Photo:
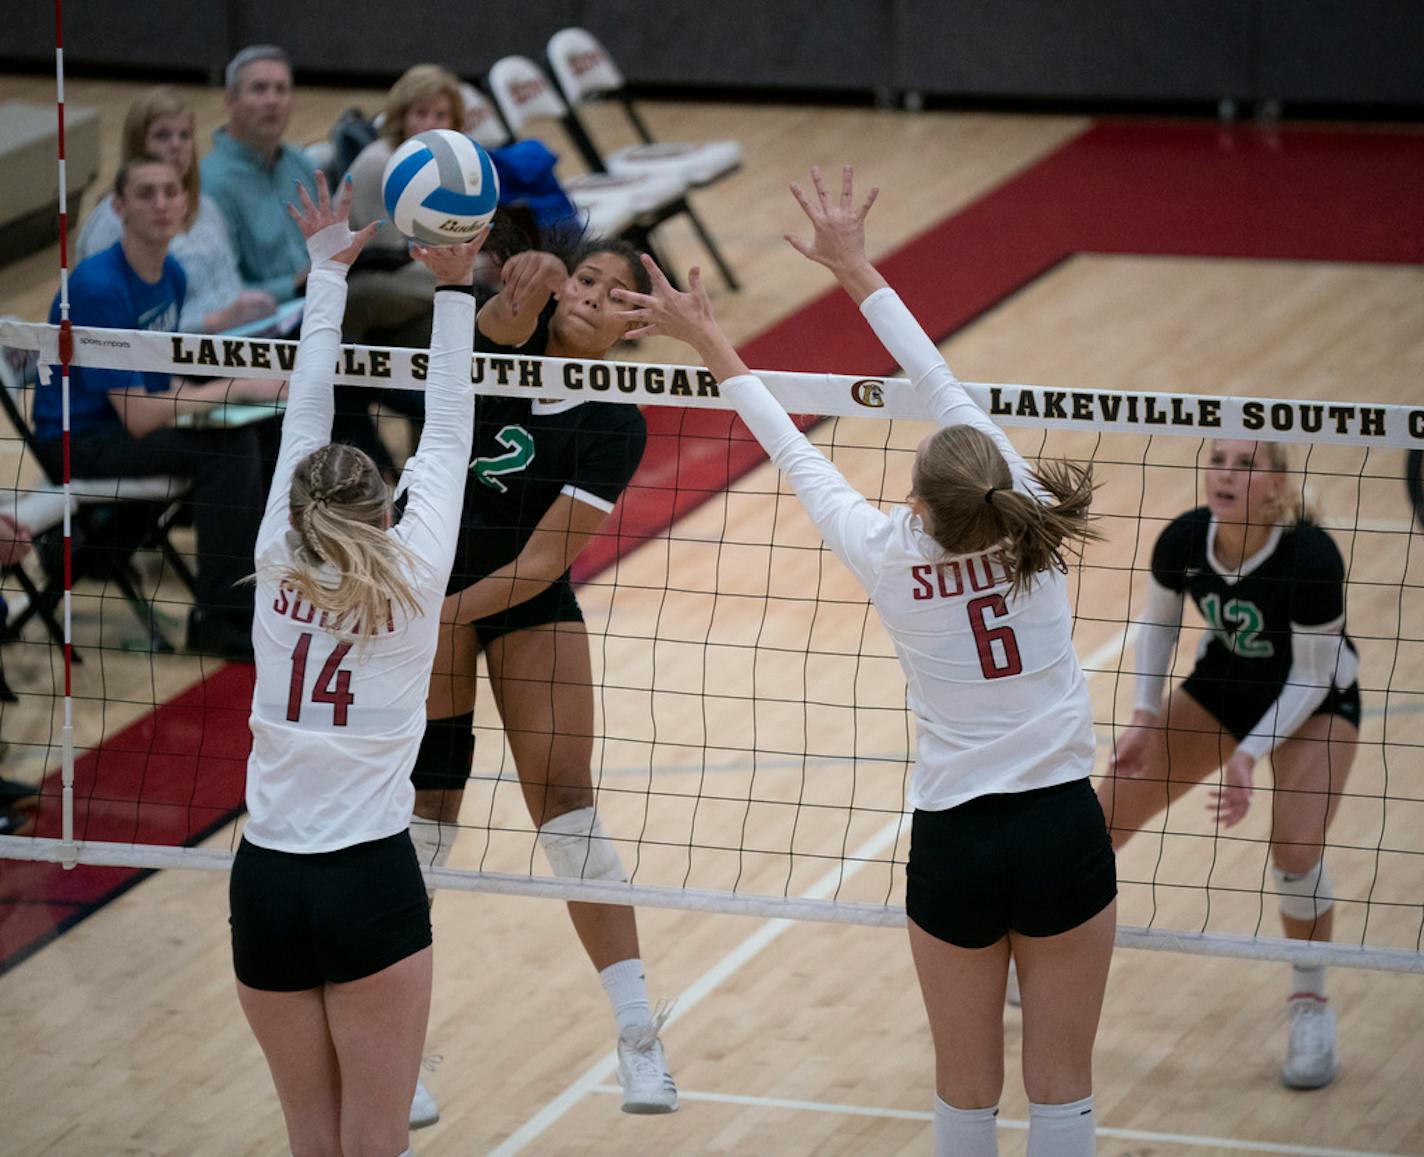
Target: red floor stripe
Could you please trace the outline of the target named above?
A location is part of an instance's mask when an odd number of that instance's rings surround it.
[[[1076,251],[1302,260],[1416,263],[1424,261],[1424,223],[1417,192],[1424,187],[1424,137],[1415,131],[1302,129],[1260,130],[1177,123],[1106,122],[1091,129],[890,255],[881,266],[932,334],[942,339]],[[252,669],[230,666],[115,736],[76,763],[79,833],[90,839],[191,843],[233,815],[240,805],[249,735],[246,724]],[[651,409],[648,451],[610,532],[584,552],[576,574],[586,581],[765,460],[741,424],[726,413]],[[0,970],[12,965],[143,877],[141,873],[89,868],[73,870],[11,861],[0,866]],[[757,368],[884,374],[894,366],[839,290],[832,289],[741,348],[747,362]],[[58,773],[46,779],[39,834],[57,834]]]

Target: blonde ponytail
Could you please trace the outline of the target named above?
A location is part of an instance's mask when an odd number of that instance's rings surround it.
[[[1103,538],[1091,525],[1090,505],[1094,488],[1091,469],[1061,460],[1049,462],[1032,475],[1035,481],[1057,501],[1051,504],[1015,489],[1009,466],[990,437],[973,426],[955,425],[938,430],[916,459],[913,478],[914,493],[929,509],[931,537],[948,553],[961,554],[1001,547],[1011,578],[1010,595],[1025,591],[1036,575],[1052,567],[1067,573],[1065,550],[1080,554],[1084,542]]]
[[[383,528],[391,506],[387,488],[373,461],[359,449],[334,442],[306,456],[294,470],[290,493],[290,518],[301,540],[300,550],[277,578],[303,599],[325,613],[337,624],[336,631],[368,639],[392,618],[397,608],[410,618],[421,610],[412,580],[420,561]],[[336,587],[324,584],[317,573],[327,563],[340,575]]]

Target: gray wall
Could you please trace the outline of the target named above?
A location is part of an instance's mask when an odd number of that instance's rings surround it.
[[[971,96],[1101,99],[1155,99],[1214,100],[1251,94],[1251,5],[1240,0],[976,0],[897,0],[894,36],[895,87],[905,90]]]
[[[539,58],[549,34],[568,24],[585,24],[603,39],[631,81],[649,84],[888,93],[910,91],[954,97],[1215,101],[1220,98],[1424,106],[1424,6],[1419,0],[517,0],[512,3],[367,0],[67,0],[66,58],[71,67],[217,76],[230,53],[244,44],[269,40],[286,46],[300,74],[358,76],[387,81],[418,60],[434,59],[476,79],[500,56],[517,51]],[[53,58],[52,6],[29,0],[6,11],[0,60],[45,64]]]

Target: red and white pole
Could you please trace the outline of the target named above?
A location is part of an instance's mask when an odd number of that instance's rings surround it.
[[[62,840],[69,848],[62,862],[67,869],[75,866],[73,794],[74,776],[73,704],[72,691],[72,565],[70,466],[70,393],[69,370],[73,346],[68,294],[68,237],[65,138],[62,0],[55,0],[56,90],[58,155],[60,298],[59,354],[61,379],[62,423],[63,551],[64,585],[63,608],[64,645],[64,684],[61,781],[62,785]]]

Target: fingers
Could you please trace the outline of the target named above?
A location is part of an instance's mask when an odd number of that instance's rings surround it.
[[[330,216],[330,197],[325,175],[320,169],[316,174],[316,182],[318,197],[318,205],[323,217]]]
[[[610,289],[610,296],[615,300],[627,303],[636,307],[650,307],[656,304],[657,300],[654,296],[620,288]]]
[[[689,270],[688,279],[689,290],[692,294],[701,298],[707,299],[707,294],[703,286],[700,267],[694,266]]]
[[[489,237],[490,226],[487,222],[467,241],[458,247],[465,256],[477,254]]]
[[[794,249],[804,257],[812,260],[816,260],[816,256],[813,249],[792,235],[787,234],[783,237]]]
[[[357,247],[364,246],[376,232],[380,225],[380,221],[375,221],[368,224],[356,233],[354,237],[353,245]]]
[[[640,256],[644,267],[648,272],[652,281],[656,295],[671,295],[676,292],[660,268],[649,254],[644,253]]]
[[[842,175],[841,206],[843,210],[850,212],[853,206],[853,167],[847,164],[843,166]]]
[[[878,187],[872,187],[865,202],[856,214],[856,221],[863,222],[879,195],[879,191]]]
[[[1232,827],[1244,819],[1249,810],[1251,794],[1248,789],[1233,786],[1214,789],[1212,799],[1207,808],[1209,814],[1224,827]]]
[[[811,173],[813,184],[816,190],[822,209],[825,210],[828,206],[828,199],[821,170],[819,166],[813,166]]]
[[[791,193],[802,209],[809,216],[814,217],[813,212],[808,200],[806,193],[799,183],[792,182],[789,187]]]
[[[349,208],[352,198],[352,182],[349,174],[342,180],[337,202],[337,211],[341,218],[349,218]],[[324,187],[324,174],[319,173],[318,177]]]

